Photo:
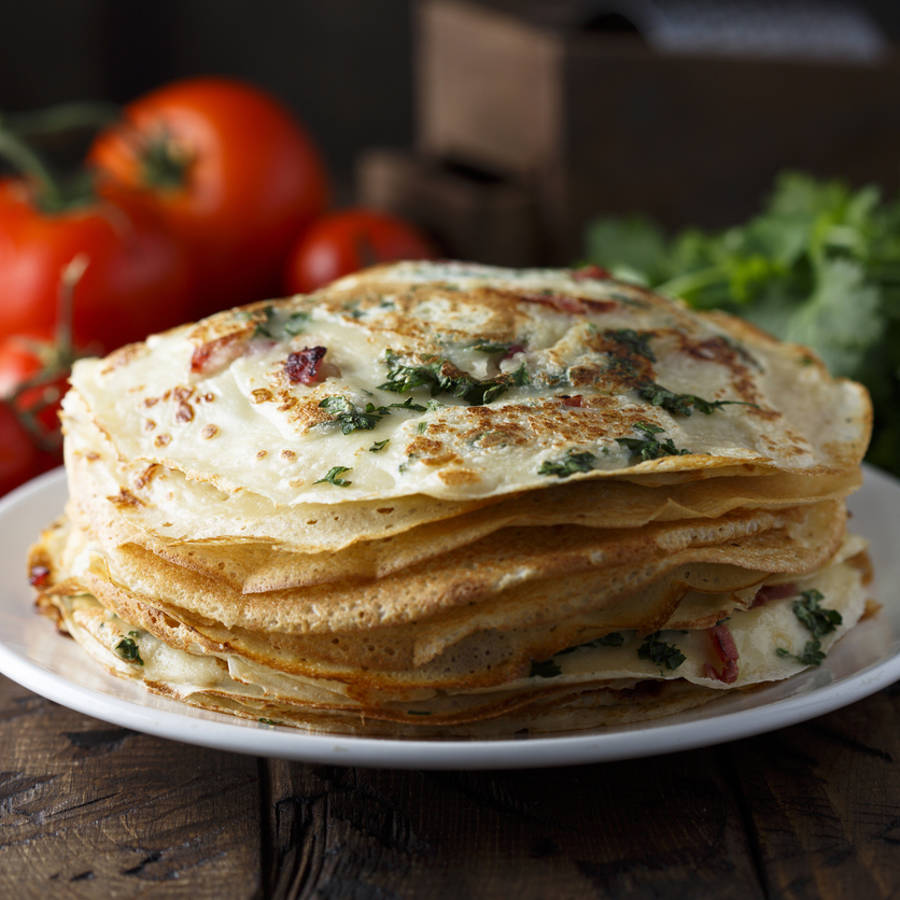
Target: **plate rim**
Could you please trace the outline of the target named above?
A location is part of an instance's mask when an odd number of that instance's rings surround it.
[[[304,732],[290,726],[270,726],[217,714],[196,715],[197,711],[185,703],[184,710],[171,711],[113,696],[68,680],[7,645],[4,635],[0,635],[0,673],[40,696],[101,721],[170,740],[254,756],[286,759],[309,763],[384,768],[427,769],[516,769],[607,762],[683,751],[739,739],[806,721],[863,699],[900,679],[900,651],[844,677],[811,690],[757,706],[698,719],[668,723],[661,720],[637,728],[519,739],[500,738],[488,740],[400,739]],[[0,526],[11,512],[43,493],[60,490],[64,485],[65,472],[62,468],[43,474],[0,499]],[[864,466],[865,477],[900,492],[898,481],[870,466]]]

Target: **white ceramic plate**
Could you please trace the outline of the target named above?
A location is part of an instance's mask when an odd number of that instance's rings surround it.
[[[62,510],[66,491],[63,470],[48,473],[0,500],[0,671],[29,689],[63,705],[111,723],[166,738],[235,752],[320,763],[384,767],[445,769],[534,767],[583,763],[638,757],[714,744],[800,722],[854,702],[900,679],[900,554],[896,553],[900,528],[900,485],[884,474],[868,468],[863,489],[851,500],[852,528],[869,537],[876,574],[873,594],[885,606],[878,616],[861,624],[837,644],[822,666],[760,691],[727,697],[699,709],[650,723],[566,736],[483,741],[393,740],[309,734],[294,728],[268,726],[201,710],[145,692],[139,684],[117,679],[92,662],[74,642],[58,635],[48,620],[35,614],[25,572],[25,551],[38,532]]]

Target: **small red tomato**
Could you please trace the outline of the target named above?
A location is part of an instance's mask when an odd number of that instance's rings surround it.
[[[20,484],[37,474],[39,470],[39,453],[13,407],[7,402],[0,399],[0,495],[5,494]]]
[[[14,402],[15,409],[31,413],[47,437],[45,443],[55,443],[58,439],[60,402],[68,388],[69,363],[54,356],[54,343],[18,336],[0,339],[0,399]]]
[[[291,293],[308,293],[342,276],[374,264],[409,259],[433,259],[437,254],[434,245],[416,228],[394,217],[365,209],[352,209],[329,215],[319,220],[300,237],[289,256],[285,277],[285,289]]]
[[[223,78],[207,77],[178,81],[143,96],[126,107],[124,121],[98,136],[88,158],[106,177],[148,193],[174,233],[190,248],[196,266],[198,291],[194,314],[201,315],[235,304],[260,299],[276,291],[286,255],[295,235],[325,210],[328,196],[327,177],[318,153],[296,118],[273,98],[250,85]]]
[[[174,236],[168,233],[156,214],[133,193],[107,188],[85,201],[57,211],[42,210],[32,185],[23,180],[6,180],[0,186],[0,338],[20,334],[53,335],[57,322],[60,277],[68,264],[78,255],[83,255],[87,265],[72,298],[72,328],[76,344],[105,353],[125,343],[140,340],[149,333],[177,325],[187,317],[193,289],[187,253]]]

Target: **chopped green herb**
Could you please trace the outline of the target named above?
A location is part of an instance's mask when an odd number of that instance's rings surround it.
[[[793,612],[800,622],[817,638],[829,633],[842,623],[842,616],[838,611],[822,608],[819,603],[824,599],[824,595],[815,588],[801,592],[801,600],[796,600],[792,605]]]
[[[421,404],[415,403],[412,397],[408,397],[403,403],[397,403],[389,404],[389,408],[393,408],[404,409],[421,412],[427,411],[428,407]]]
[[[649,345],[649,339],[656,335],[651,331],[643,331],[639,332],[632,329],[622,329],[618,330],[608,330],[604,333],[606,337],[615,341],[629,350],[632,354],[644,357],[651,362],[655,362],[656,358]]]
[[[382,450],[389,443],[390,439],[388,438],[375,442],[368,448],[369,452],[378,452]]]
[[[327,410],[334,418],[328,424],[335,423],[339,425],[343,434],[349,434],[357,430],[373,430],[384,416],[389,415],[388,408],[381,406],[377,407],[370,402],[362,411],[356,407],[346,398],[342,396],[330,396],[325,398],[319,403],[319,407]]]
[[[615,441],[630,451],[632,455],[638,457],[643,461],[656,459],[664,456],[687,455],[692,452],[687,449],[680,449],[675,446],[671,438],[660,440],[654,436],[662,433],[664,429],[653,423],[640,421],[634,424],[634,430],[644,433],[644,437],[636,438],[617,438]]]
[[[566,478],[578,472],[588,472],[595,468],[597,459],[595,455],[588,451],[577,452],[573,450],[569,450],[563,459],[555,461],[545,460],[538,470],[538,474],[545,475],[554,475],[560,478]]]
[[[780,657],[793,659],[803,665],[808,666],[819,666],[826,657],[826,655],[821,649],[821,643],[816,637],[806,642],[803,650],[799,655],[795,655],[786,649],[781,647],[776,648],[776,654]]]
[[[563,674],[561,669],[552,659],[541,661],[532,661],[529,676],[530,677],[552,678]]]
[[[674,644],[665,643],[659,639],[660,632],[656,632],[647,636],[637,652],[639,658],[649,660],[661,668],[664,667],[670,670],[675,670],[685,661],[686,657]]]
[[[417,434],[424,434],[430,424],[427,422],[419,422],[417,425]]]
[[[140,655],[138,646],[133,636],[129,636],[121,639],[114,649],[122,659],[142,666],[144,663]],[[137,635],[139,632],[129,632],[130,635]]]
[[[798,656],[781,647],[776,648],[776,655],[785,658],[791,658],[805,666],[819,666],[827,655],[821,649],[820,637],[832,632],[843,621],[839,611],[826,609],[819,605],[825,596],[815,588],[801,592],[801,600],[794,601],[792,609],[796,617],[813,636],[811,640],[807,641],[802,652]]]
[[[745,401],[733,401],[725,400],[709,401],[696,395],[676,393],[652,381],[646,380],[636,385],[638,395],[652,405],[661,407],[674,415],[690,416],[695,409],[704,414],[708,415],[726,405],[743,405],[754,406],[756,405]]]
[[[431,711],[423,710],[407,710],[407,714],[413,716],[428,716],[432,714]]]
[[[235,317],[241,320],[255,322],[255,329],[252,338],[263,337],[275,340],[282,340],[286,337],[296,335],[302,332],[310,317],[310,313],[306,311],[299,311],[280,317],[277,309],[273,306],[266,306],[257,312],[238,311]],[[264,315],[262,319],[257,318],[260,312]]]
[[[350,467],[340,466],[333,466],[324,477],[315,481],[314,484],[325,483],[330,483],[336,486],[343,487],[349,486],[352,482],[339,477],[345,472],[350,471]]]
[[[530,380],[523,364],[512,374],[503,374],[491,379],[480,380],[461,370],[445,359],[432,357],[417,365],[410,365],[400,362],[395,354],[388,351],[385,362],[388,368],[388,381],[380,385],[381,389],[397,393],[407,393],[419,388],[427,388],[433,396],[442,393],[448,393],[473,405],[483,405],[491,403],[512,386],[528,384]]]
[[[259,723],[269,726],[277,726],[282,723],[276,721],[269,718],[260,717],[258,720]]]

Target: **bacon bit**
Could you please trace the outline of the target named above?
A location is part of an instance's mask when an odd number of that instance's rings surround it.
[[[583,407],[583,399],[582,395],[576,395],[572,396],[566,395],[561,395],[565,406],[570,407]]]
[[[35,565],[31,567],[29,574],[29,584],[34,587],[44,587],[48,585],[50,574],[50,570],[47,566],[41,565]]]
[[[180,423],[186,423],[192,421],[194,417],[194,411],[191,405],[185,401],[181,401],[175,413],[175,420]]]
[[[252,333],[252,329],[248,328],[238,332],[231,333],[199,345],[193,352],[190,367],[192,373],[208,376],[213,375],[224,369],[233,361],[241,356],[247,351]]]
[[[765,585],[757,591],[750,608],[755,608],[768,602],[787,598],[797,594],[797,587],[794,582],[782,583],[784,584]]]
[[[714,678],[728,684],[734,683],[738,675],[738,663],[739,653],[729,628],[724,624],[719,624],[707,630],[714,654],[724,663],[720,671],[707,662],[704,666],[704,675],[709,678]]]
[[[309,385],[320,381],[319,371],[322,360],[327,351],[325,347],[317,346],[310,348],[304,348],[299,351],[290,353],[285,364],[285,372],[291,382]]]
[[[508,350],[501,358],[501,360],[505,360],[511,358],[517,354],[525,351],[525,346],[520,344],[512,344]]]
[[[578,268],[572,272],[572,277],[575,281],[598,280],[609,280],[612,276],[608,270],[595,264],[591,264]]]

